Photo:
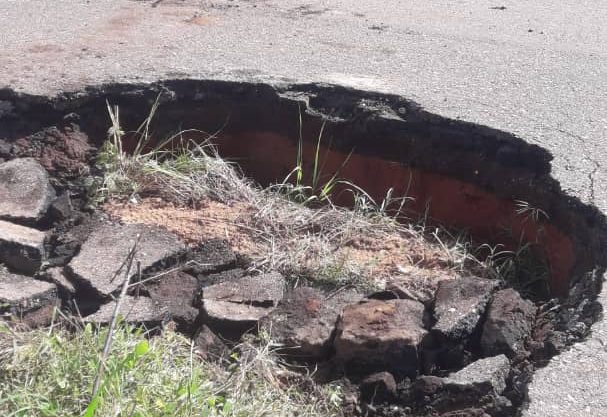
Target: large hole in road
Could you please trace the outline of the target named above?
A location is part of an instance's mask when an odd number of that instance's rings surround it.
[[[0,91],[0,157],[15,158],[15,146],[34,140],[52,125],[59,131],[69,122],[76,121],[82,131],[99,146],[106,137],[109,123],[106,102],[119,105],[122,125],[133,130],[147,116],[151,105],[159,97],[161,108],[153,122],[153,133],[160,138],[185,128],[215,133],[214,140],[222,157],[238,163],[246,175],[265,186],[283,180],[293,170],[300,143],[306,172],[311,172],[316,153],[321,155],[323,175],[339,172],[339,177],[357,185],[378,202],[390,192],[408,198],[406,208],[409,217],[423,217],[427,222],[467,231],[476,242],[485,242],[509,251],[528,245],[537,261],[547,266],[548,291],[538,291],[534,297],[540,316],[549,317],[550,326],[536,325],[533,331],[542,346],[541,355],[524,359],[510,357],[512,365],[506,378],[511,404],[481,404],[484,392],[472,394],[454,382],[437,381],[398,370],[394,371],[398,388],[389,388],[390,381],[378,374],[366,379],[359,375],[352,378],[359,386],[367,415],[421,415],[435,409],[444,415],[461,410],[492,410],[498,415],[509,415],[525,401],[524,388],[534,369],[571,343],[584,337],[598,314],[595,301],[605,260],[602,238],[606,220],[597,210],[564,193],[550,173],[551,155],[545,150],[503,131],[445,118],[426,112],[413,102],[398,96],[384,95],[325,85],[292,85],[280,87],[256,84],[186,80],[176,80],[150,85],[108,85],[50,98],[22,95],[9,91]],[[435,337],[423,342],[414,354],[427,359],[447,341]],[[56,154],[41,151],[36,154],[47,168],[57,165]],[[401,407],[402,414],[389,414],[390,407]],[[349,195],[335,201],[348,206]],[[63,152],[78,154],[78,148]],[[450,386],[439,393],[438,386]],[[354,310],[353,315],[368,313]],[[371,386],[375,395],[367,395]]]

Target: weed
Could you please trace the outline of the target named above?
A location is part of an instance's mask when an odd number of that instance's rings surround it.
[[[301,112],[300,115],[300,136],[298,142],[297,154],[295,167],[285,178],[281,183],[273,185],[272,188],[284,194],[289,198],[296,202],[307,205],[313,203],[331,203],[331,197],[336,187],[340,184],[346,185],[355,188],[353,184],[339,178],[339,172],[346,165],[352,154],[352,152],[345,158],[340,168],[330,176],[328,180],[322,182],[324,164],[320,158],[320,153],[325,123],[323,123],[319,132],[317,140],[311,174],[308,175],[305,168],[303,156],[303,139],[301,131]],[[305,181],[308,176],[309,182]]]
[[[502,245],[491,246],[487,244],[482,245],[477,249],[477,253],[484,252],[484,263],[487,271],[491,273],[491,277],[499,279],[516,289],[522,294],[531,297],[547,297],[550,293],[550,271],[548,263],[542,256],[538,255],[537,250],[533,244],[520,242],[518,246],[515,250],[505,250]]]
[[[531,220],[535,223],[537,223],[541,220],[549,220],[548,214],[543,210],[537,207],[532,206],[530,203],[522,200],[515,200],[516,210],[516,214],[524,216],[527,220]]]

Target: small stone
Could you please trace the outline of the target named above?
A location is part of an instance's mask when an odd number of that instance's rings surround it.
[[[167,311],[171,319],[187,329],[191,329],[196,321],[199,311],[193,305],[196,293],[199,287],[198,279],[188,274],[181,272],[174,272],[165,276],[161,276],[156,280],[144,284],[147,291],[151,299],[158,305],[162,305]]]
[[[432,300],[432,295],[426,292],[409,289],[397,283],[393,282],[389,282],[386,286],[386,291],[389,291],[396,295],[396,298],[403,299],[409,299],[421,302],[425,305],[429,304]]]
[[[418,355],[422,341],[427,332],[423,326],[424,307],[421,303],[410,300],[370,300],[362,303],[346,306],[337,324],[335,341],[336,359],[348,368],[354,369],[358,372],[368,372],[388,370],[400,376],[416,376],[418,369]]]
[[[494,290],[498,287],[499,281],[484,279],[472,276],[443,281],[439,282],[435,298],[434,309],[434,315],[436,319],[436,323],[433,328],[434,333],[451,340],[461,340],[472,334],[481,318]]]
[[[509,288],[495,293],[492,301],[489,306],[481,338],[481,345],[483,352],[487,355],[495,355],[503,353],[513,358],[516,354],[525,350],[525,343],[531,334],[536,314],[536,308],[533,303],[522,298],[518,292],[513,289]]]
[[[284,278],[278,273],[274,272],[255,276],[246,276],[236,280],[223,282],[203,288],[202,293],[202,307],[207,318],[222,335],[231,338],[237,334],[241,334],[255,327],[260,319],[268,315],[277,305],[283,296],[286,284]]]
[[[41,265],[45,257],[45,250],[44,245],[46,236],[45,233],[35,229],[0,220],[0,261],[18,271],[33,275]]]
[[[50,183],[48,173],[34,158],[19,158],[0,164],[0,218],[16,220],[35,221],[42,219],[55,197],[55,192]]]
[[[166,317],[166,310],[154,303],[150,298],[144,297],[139,297],[125,296],[118,314],[128,323],[135,324],[142,324],[157,325],[164,321]],[[83,321],[101,325],[110,323],[113,317],[116,301],[113,301],[101,306],[98,311],[85,317]]]
[[[74,212],[69,195],[67,191],[56,198],[50,207],[49,212],[53,219],[61,221],[68,219]]]
[[[59,291],[65,295],[69,297],[73,297],[76,293],[76,289],[74,285],[65,275],[62,267],[55,267],[47,269],[44,273],[44,276],[58,287]]]
[[[25,319],[29,316],[35,315],[40,316],[40,312],[43,312],[42,317],[37,317],[34,321],[38,324],[42,325],[49,321],[53,309],[57,304],[57,289],[55,285],[51,283],[20,275],[10,273],[4,269],[0,267],[0,314],[5,315],[13,316],[20,319]]]
[[[225,356],[228,349],[225,343],[204,324],[199,330],[194,338],[194,342],[196,347],[196,351],[200,356],[202,358],[206,360],[216,360]]]
[[[83,244],[78,255],[72,259],[65,269],[69,277],[76,279],[78,283],[91,288],[101,297],[107,297],[120,288],[124,280],[125,268],[124,263],[135,242],[140,238],[130,273],[131,278],[137,273],[136,266],[140,262],[142,272],[168,258],[175,257],[185,249],[185,245],[173,234],[163,229],[139,224],[108,224],[100,223],[93,230],[88,238]]]
[[[415,393],[418,398],[422,398],[426,396],[432,396],[441,390],[443,386],[443,379],[437,376],[427,375],[423,375],[418,377],[414,384],[414,389]]]
[[[360,383],[361,396],[362,400],[371,403],[380,403],[392,400],[392,399],[396,398],[397,392],[397,387],[393,375],[388,372],[378,372],[367,377]]]
[[[442,380],[447,389],[455,389],[459,391],[469,391],[474,394],[480,396],[491,394],[499,395],[506,389],[506,380],[510,371],[510,363],[508,359],[505,355],[499,355],[497,356],[478,360],[459,371],[451,374]]]

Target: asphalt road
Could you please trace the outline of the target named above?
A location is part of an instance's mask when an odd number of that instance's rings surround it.
[[[327,82],[398,94],[414,100],[432,112],[509,131],[532,143],[538,144],[553,153],[553,175],[568,193],[607,212],[607,163],[603,162],[607,152],[607,3],[596,0],[429,0],[416,2],[408,0],[219,0],[215,1],[47,0],[0,0],[0,85],[27,93],[48,95],[110,81],[149,81],[179,77],[274,82]],[[530,388],[531,404],[525,416],[577,417],[607,416],[607,326],[603,321],[595,327],[593,338],[559,357],[537,374]]]

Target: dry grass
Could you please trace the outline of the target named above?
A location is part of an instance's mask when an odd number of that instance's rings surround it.
[[[247,254],[254,260],[254,267],[261,270],[277,270],[294,280],[305,279],[315,283],[336,286],[352,284],[367,290],[382,287],[388,279],[416,289],[432,290],[439,280],[452,277],[470,268],[481,270],[487,269],[472,256],[465,240],[453,238],[440,230],[429,231],[421,226],[399,222],[385,213],[388,203],[401,200],[390,198],[377,204],[353,184],[351,190],[355,194],[356,206],[352,210],[331,205],[330,195],[322,193],[323,205],[318,204],[319,198],[309,194],[310,190],[327,188],[317,184],[313,187],[285,182],[263,189],[244,176],[236,166],[220,158],[210,143],[214,138],[211,134],[204,144],[195,144],[188,140],[188,132],[182,132],[164,141],[161,146],[144,153],[142,145],[132,154],[123,153],[121,144],[122,136],[118,119],[113,116],[115,126],[110,130],[111,139],[100,154],[99,161],[104,174],[96,193],[105,203],[102,208],[121,221],[160,225],[175,232],[192,244],[208,238],[225,238],[238,250]],[[134,134],[147,145],[152,141],[141,129]],[[315,202],[314,208],[300,202]]]
[[[292,201],[273,189],[261,189],[245,179],[237,170],[214,155],[200,154],[201,148],[197,157],[212,160],[215,168],[218,164],[222,168],[211,175],[200,170],[192,170],[186,183],[177,175],[169,174],[164,162],[153,161],[152,166],[162,166],[160,170],[151,170],[149,161],[141,161],[142,166],[137,171],[139,193],[127,195],[115,192],[102,207],[112,216],[125,222],[160,225],[174,232],[193,245],[211,237],[226,239],[237,250],[253,258],[255,268],[262,270],[278,270],[293,279],[306,279],[317,283],[336,286],[352,284],[365,289],[381,288],[388,279],[415,288],[432,289],[438,280],[453,277],[473,263],[466,246],[451,238],[448,244],[428,234],[419,227],[404,225],[384,214],[355,211],[330,205],[312,208]],[[221,183],[220,191],[206,192]],[[209,167],[208,163],[197,161],[200,165]]]

